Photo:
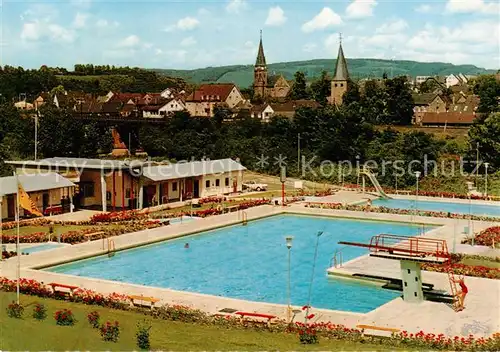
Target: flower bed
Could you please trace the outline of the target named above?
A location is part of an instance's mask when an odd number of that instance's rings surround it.
[[[104,232],[106,236],[116,236],[124,234],[163,226],[159,221],[151,220],[145,221],[136,221],[124,223],[121,227],[109,227],[105,226],[101,227],[92,227],[78,231],[70,231],[61,235],[61,242],[65,243],[74,244],[84,242],[90,239],[91,240],[100,239],[102,235],[87,236],[88,234],[100,232]],[[20,243],[36,243],[47,242],[49,234],[44,232],[38,232],[27,235],[20,236]],[[16,243],[17,239],[16,235],[4,235],[2,237],[2,243]]]
[[[454,273],[457,275],[461,275],[494,279],[500,279],[500,269],[487,267],[483,266],[474,266],[457,263],[453,264]],[[435,264],[429,264],[425,263],[421,265],[423,270],[437,272],[447,272],[447,266]]]
[[[34,218],[30,219],[25,219],[20,221],[19,225],[20,227],[31,226],[41,226],[46,225],[51,223],[51,221],[47,219],[43,218]],[[6,222],[2,223],[2,229],[5,230],[13,229],[17,227],[17,222],[15,221],[9,221],[11,222]]]
[[[91,217],[90,223],[96,224],[99,223],[111,223],[128,221],[137,220],[143,220],[148,218],[148,215],[139,211],[135,210],[131,210],[127,211],[123,211],[96,214]]]
[[[477,235],[476,235],[474,239],[474,243],[477,245],[489,246],[493,246],[500,243],[500,226],[495,226],[497,227],[491,227],[486,229],[482,231]],[[473,239],[468,239],[463,242],[466,243],[471,243]]]
[[[317,203],[307,202],[304,207],[315,208],[319,208],[339,210],[359,211],[394,214],[401,215],[414,215],[428,217],[453,218],[454,219],[468,219],[482,221],[500,222],[500,218],[465,214],[459,214],[446,212],[442,212],[419,210],[415,211],[415,210],[406,209],[390,208],[382,206],[352,205],[346,205],[339,203]]]
[[[139,312],[161,319],[172,320],[231,328],[269,329],[277,333],[291,333],[295,334],[308,328],[319,336],[329,339],[348,340],[356,342],[377,343],[387,346],[416,347],[426,349],[443,350],[488,351],[500,350],[500,334],[495,334],[487,338],[474,338],[473,336],[448,338],[443,335],[427,334],[421,331],[415,334],[409,334],[405,331],[394,335],[390,338],[383,338],[363,336],[362,331],[344,326],[328,322],[310,323],[306,324],[297,322],[290,325],[283,320],[279,320],[269,328],[264,324],[246,322],[242,324],[240,319],[234,316],[211,316],[199,310],[179,305],[167,305],[154,310],[134,308]],[[127,296],[115,293],[106,296],[91,290],[78,289],[74,291],[71,301],[117,309],[130,309],[129,301]],[[20,286],[21,293],[43,297],[54,298],[53,292],[42,284],[34,280],[21,279]],[[0,291],[12,292],[16,290],[16,281],[0,277]]]

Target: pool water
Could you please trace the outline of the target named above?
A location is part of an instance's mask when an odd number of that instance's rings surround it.
[[[341,248],[338,241],[368,242],[372,236],[382,233],[402,235],[417,235],[421,229],[408,224],[376,222],[291,215],[280,215],[249,222],[247,226],[238,225],[222,228],[196,235],[120,252],[110,258],[103,256],[47,269],[54,272],[195,292],[253,301],[287,304],[288,252],[285,243],[285,236],[290,235],[294,236],[291,252],[291,290],[292,304],[301,306],[307,303],[309,284],[311,279],[315,246],[318,231],[325,231],[320,238],[311,302],[313,307],[358,312],[367,312],[399,296],[397,292],[382,289],[373,285],[328,277],[326,271],[336,248]],[[366,249],[358,247],[346,247],[343,251],[344,262],[367,253]],[[183,248],[188,241],[189,249]]]
[[[45,244],[34,246],[23,248],[21,250],[22,253],[27,253],[29,254],[43,251],[51,249],[59,248],[65,245],[63,245],[56,243],[45,243]]]
[[[417,207],[419,210],[423,210],[454,213],[461,214],[471,214],[481,216],[487,216],[500,217],[500,206],[490,205],[474,204],[474,201],[470,204],[466,203],[438,202],[430,201],[422,201],[418,200]],[[415,199],[378,199],[373,201],[373,205],[378,206],[384,206],[389,208],[410,209],[415,209]]]

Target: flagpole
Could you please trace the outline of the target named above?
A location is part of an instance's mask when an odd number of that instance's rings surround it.
[[[3,225],[2,221],[3,215],[3,199],[4,195],[2,194],[0,194],[0,261],[3,261]]]
[[[16,290],[17,294],[17,304],[21,303],[20,302],[20,255],[21,257],[19,240],[20,236],[20,211],[19,186],[19,182],[17,173],[14,172],[16,181],[16,207],[17,229],[16,249],[17,255],[17,286]]]

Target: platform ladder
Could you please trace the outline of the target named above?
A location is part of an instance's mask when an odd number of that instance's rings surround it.
[[[331,259],[330,263],[330,267],[334,267],[335,268],[344,266],[343,265],[343,249],[347,247],[343,247],[335,250],[333,257]]]
[[[108,257],[112,257],[114,256],[116,251],[115,246],[114,240],[108,238],[108,242],[107,240],[108,246]]]
[[[247,225],[248,221],[247,217],[247,213],[244,211],[242,211],[242,225],[245,226]]]
[[[459,299],[457,294],[458,292],[455,276],[453,269],[453,267],[451,255],[448,251],[446,242],[445,241],[443,248],[444,255],[448,257],[448,262],[443,265],[447,265],[446,270],[448,277],[448,281],[449,279],[451,293],[453,297],[453,309],[458,312],[459,306]]]

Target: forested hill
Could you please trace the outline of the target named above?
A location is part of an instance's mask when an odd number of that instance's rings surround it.
[[[347,59],[351,78],[382,77],[385,71],[389,76],[408,75],[413,77],[419,75],[447,75],[453,73],[460,73],[474,75],[488,73],[494,73],[495,71],[477,67],[473,65],[455,65],[448,63],[443,63],[437,62],[431,63],[410,61],[369,59]],[[232,82],[241,87],[247,87],[251,85],[253,80],[253,65],[235,65],[233,66],[210,67],[190,70],[156,69],[153,71],[172,77],[180,77],[191,83],[214,82]],[[309,80],[320,76],[322,71],[333,72],[336,60],[330,59],[318,59],[316,60],[276,63],[268,65],[268,70],[270,74],[275,73],[281,73],[288,79],[292,79],[295,72],[300,71],[304,72]]]

